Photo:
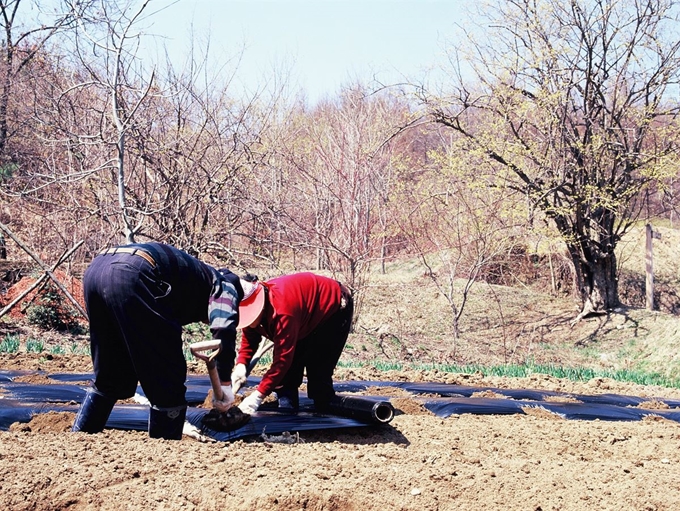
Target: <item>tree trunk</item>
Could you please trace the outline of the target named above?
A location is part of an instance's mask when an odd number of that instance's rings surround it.
[[[616,257],[613,252],[602,256],[591,261],[585,261],[580,251],[570,247],[570,253],[575,269],[578,291],[582,301],[583,307],[579,317],[584,317],[592,313],[604,313],[616,307],[620,304],[618,296],[618,284],[616,264]]]
[[[12,26],[10,22],[5,28],[5,41],[3,41],[4,59],[5,68],[2,80],[2,86],[0,96],[0,153],[4,156],[8,133],[8,108],[12,85],[13,60],[14,56],[14,44],[11,39],[12,35]]]

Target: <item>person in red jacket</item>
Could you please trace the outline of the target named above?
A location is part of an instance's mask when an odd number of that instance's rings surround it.
[[[273,359],[270,367],[255,390],[238,405],[242,412],[250,414],[256,411],[264,398],[275,391],[278,397],[279,408],[297,411],[299,405],[298,392],[306,368],[308,396],[314,401],[316,411],[324,411],[335,396],[332,379],[333,372],[343,350],[350,330],[353,314],[353,298],[347,287],[335,280],[308,272],[282,276],[263,282],[253,282],[241,281],[244,291],[244,296],[239,305],[239,326],[242,330],[242,339],[234,370],[231,377],[235,390],[246,382],[246,369],[264,336],[273,342]]]

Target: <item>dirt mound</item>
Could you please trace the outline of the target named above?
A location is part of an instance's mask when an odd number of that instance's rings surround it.
[[[10,426],[9,430],[15,432],[48,433],[60,433],[72,431],[71,430],[75,417],[75,413],[63,412],[48,412],[34,415],[28,423],[15,423]]]
[[[8,315],[12,318],[20,320],[25,318],[31,307],[41,306],[53,312],[56,316],[79,322],[83,326],[86,320],[75,310],[74,305],[50,278],[46,278],[36,288],[32,290],[10,309]],[[37,282],[41,275],[23,275],[0,295],[0,308],[3,308],[21,296]],[[53,274],[75,300],[85,309],[82,281],[72,275],[61,270],[56,270]]]

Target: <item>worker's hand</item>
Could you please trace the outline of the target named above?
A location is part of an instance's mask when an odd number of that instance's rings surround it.
[[[233,405],[235,400],[233,391],[231,385],[222,385],[221,387],[223,395],[222,400],[216,400],[214,392],[213,395],[212,404],[214,408],[221,412],[226,412]]]
[[[213,443],[217,441],[210,437],[202,435],[200,429],[193,425],[186,420],[183,427],[183,434],[200,442],[205,442]]]
[[[247,378],[246,371],[246,366],[243,364],[237,364],[231,374],[231,378],[232,388],[235,395],[239,390],[246,382]]]
[[[264,396],[260,392],[255,390],[242,401],[237,407],[244,413],[251,415],[256,411],[262,402]]]

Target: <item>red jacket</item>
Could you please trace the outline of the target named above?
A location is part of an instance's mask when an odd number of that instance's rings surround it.
[[[341,286],[336,280],[306,272],[278,277],[263,283],[268,292],[268,296],[260,325],[243,328],[241,346],[238,354],[237,363],[248,365],[259,345],[263,335],[274,343],[272,364],[261,380],[258,389],[264,396],[268,395],[279,385],[292,363],[297,342],[312,333],[316,327],[324,322],[339,310],[341,301]]]

